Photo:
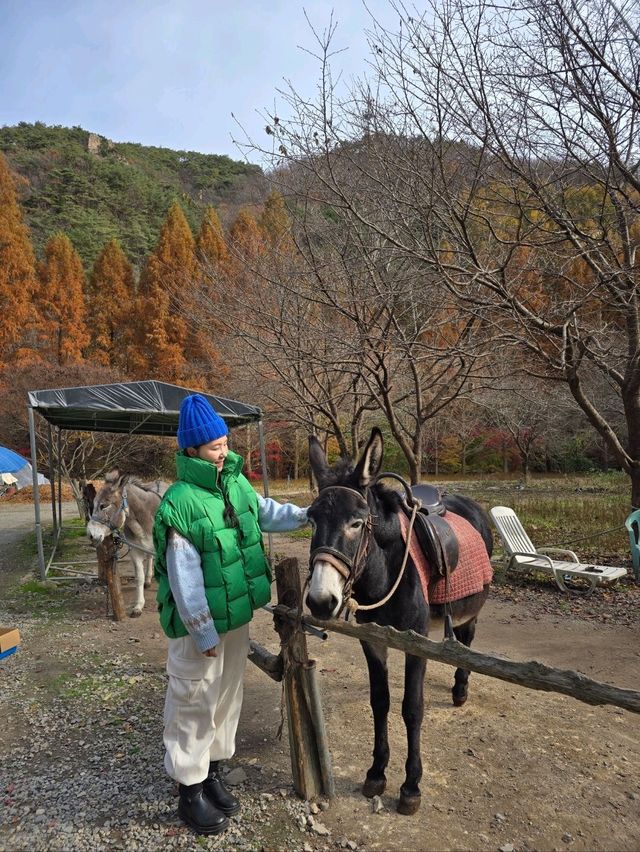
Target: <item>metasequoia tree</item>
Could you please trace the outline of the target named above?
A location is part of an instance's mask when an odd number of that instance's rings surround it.
[[[51,362],[61,365],[74,364],[83,360],[83,351],[90,339],[86,324],[86,307],[84,299],[85,277],[80,257],[65,234],[59,233],[50,239],[45,248],[45,257],[40,266],[40,284],[37,296],[36,304],[43,321],[43,329],[46,339],[41,348],[42,354]]]
[[[197,260],[206,268],[213,267],[216,271],[228,263],[229,253],[221,223],[215,208],[209,206],[205,211],[195,243]]]
[[[0,153],[0,317],[0,345],[1,359],[6,363],[19,359],[21,347],[25,349],[32,343],[33,325],[37,318],[34,314],[32,300],[37,287],[35,260],[28,230],[25,224],[17,200],[14,180],[4,156]]]
[[[133,328],[132,323],[135,298],[135,287],[132,267],[117,240],[111,240],[105,246],[95,261],[90,281],[88,303],[88,311],[91,334],[91,343],[88,349],[88,358],[96,363],[121,369],[126,372],[128,364],[128,352],[133,340]]]
[[[541,0],[535,4],[521,0],[505,5],[449,0],[429,3],[424,15],[410,12],[400,3],[394,5],[401,23],[394,32],[373,23],[370,38],[375,74],[340,99],[331,81],[331,31],[318,39],[321,76],[317,99],[286,91],[284,116],[270,116],[268,131],[280,161],[287,161],[286,178],[295,165],[307,175],[304,203],[323,203],[377,235],[385,250],[410,261],[446,287],[454,300],[456,314],[484,324],[501,341],[525,353],[525,368],[533,375],[565,383],[575,401],[631,479],[631,504],[640,506],[640,318],[638,310],[640,177],[638,173],[640,100],[640,7],[629,0]],[[619,430],[589,391],[589,379],[595,371],[617,392],[626,419]]]
[[[189,299],[195,281],[196,271],[195,242],[187,221],[179,204],[175,201],[169,210],[155,250],[150,256],[141,276],[136,311],[137,332],[135,346],[132,352],[132,368],[139,377],[155,377],[173,381],[183,378],[187,364],[185,349],[189,344],[189,332],[186,322],[175,308],[175,303]]]
[[[279,192],[272,190],[267,197],[258,223],[265,239],[272,249],[290,251],[291,247],[290,237],[291,227],[291,221],[287,213],[284,199]]]
[[[265,237],[259,226],[255,216],[246,208],[242,208],[229,228],[229,245],[233,258],[239,262],[240,268],[248,270],[254,260],[263,254],[265,247]]]

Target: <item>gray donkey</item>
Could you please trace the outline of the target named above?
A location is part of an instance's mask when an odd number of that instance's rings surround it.
[[[135,569],[136,589],[136,598],[131,617],[140,617],[144,604],[144,589],[149,587],[153,573],[153,555],[147,551],[153,551],[152,532],[154,518],[162,496],[170,485],[164,481],[142,482],[137,479],[113,470],[105,476],[105,483],[97,492],[94,499],[90,518],[87,527],[87,534],[92,544],[97,547],[104,539],[115,531],[120,531],[131,546],[130,557]]]

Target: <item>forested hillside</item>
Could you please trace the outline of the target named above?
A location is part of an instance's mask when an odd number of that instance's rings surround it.
[[[41,257],[46,243],[57,231],[65,231],[78,252],[86,269],[90,269],[103,246],[111,239],[118,239],[134,267],[140,268],[154,247],[171,202],[179,199],[191,228],[197,230],[206,206],[245,203],[254,196],[262,196],[262,173],[259,167],[220,156],[126,143],[116,143],[80,128],[49,127],[41,123],[20,123],[17,127],[0,127],[0,149],[5,155],[13,172],[23,179],[17,188],[36,254]]]

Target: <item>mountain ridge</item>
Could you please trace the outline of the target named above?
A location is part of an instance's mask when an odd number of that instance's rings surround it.
[[[146,257],[154,248],[169,206],[177,198],[193,230],[198,228],[205,208],[210,205],[225,209],[262,200],[265,194],[264,176],[259,166],[233,160],[226,155],[204,154],[130,142],[115,142],[102,135],[77,127],[50,126],[40,122],[0,127],[0,148],[16,177],[21,204],[37,256],[42,257],[45,244],[56,232],[63,231],[70,237],[88,273],[98,253],[110,239],[117,238],[134,267],[140,269]]]

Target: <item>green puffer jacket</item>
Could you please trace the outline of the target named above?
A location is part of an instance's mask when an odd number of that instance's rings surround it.
[[[258,501],[256,493],[242,472],[243,459],[230,451],[221,472],[211,463],[178,452],[176,459],[178,479],[166,492],[156,514],[153,532],[155,552],[155,574],[158,584],[157,598],[161,625],[168,638],[187,636],[188,632],[180,618],[172,595],[167,573],[166,552],[168,531],[171,527],[192,543],[201,555],[206,597],[217,631],[221,634],[244,625],[252,619],[253,611],[269,602],[271,595],[271,575],[258,522]],[[232,528],[225,523],[223,490],[236,513],[240,527]]]

